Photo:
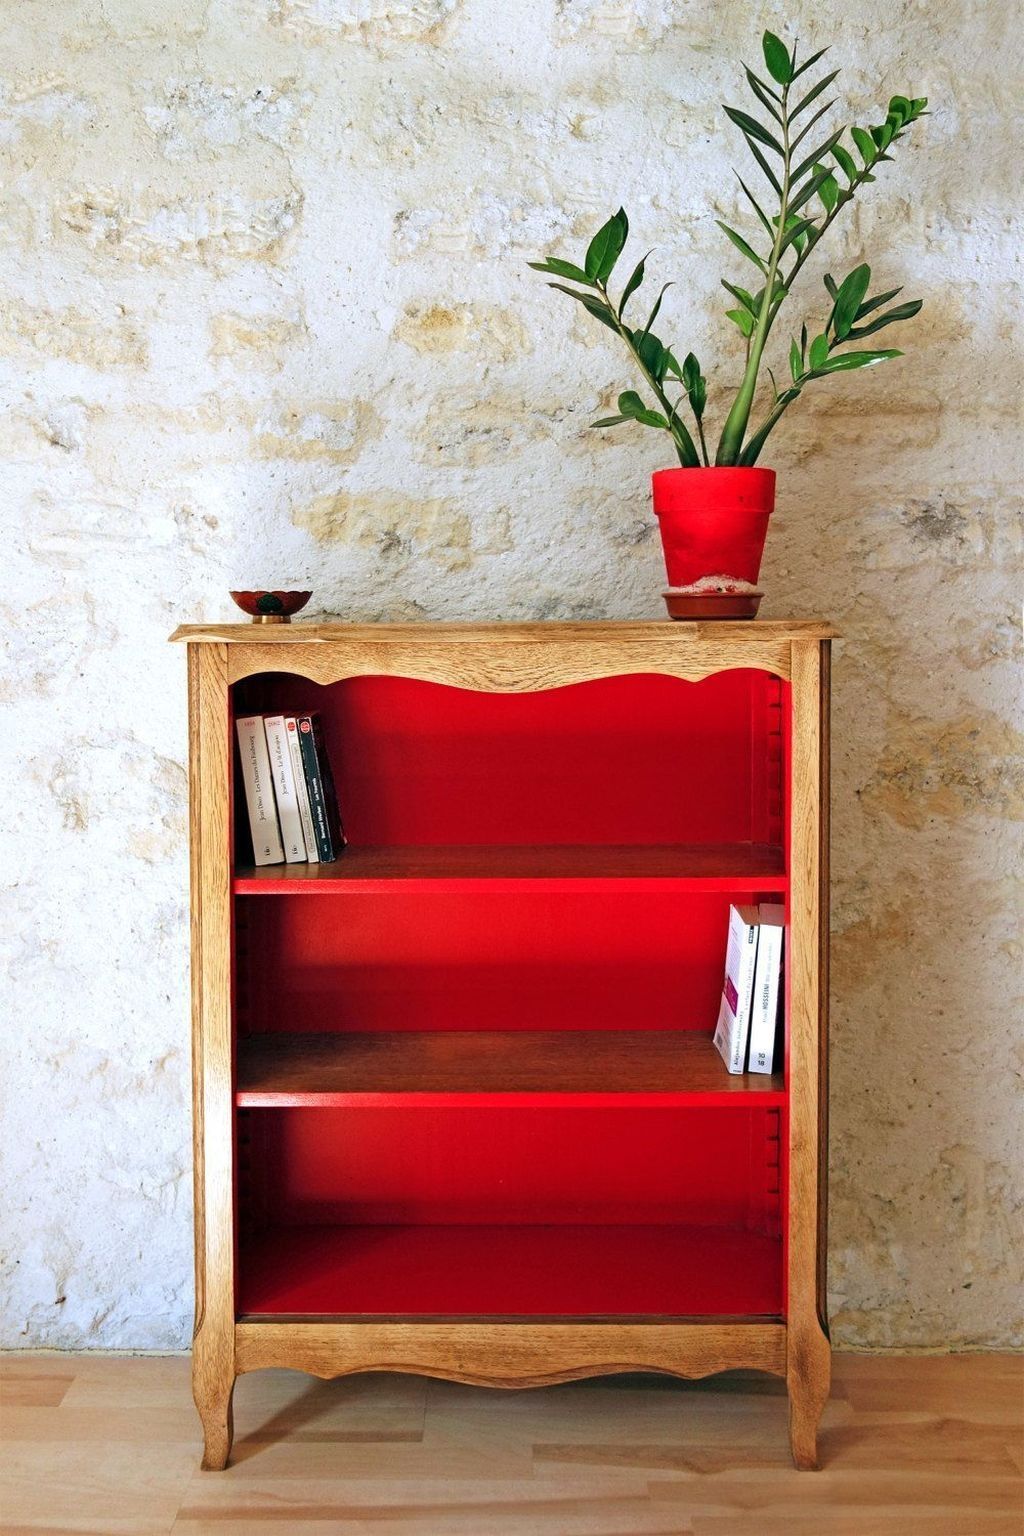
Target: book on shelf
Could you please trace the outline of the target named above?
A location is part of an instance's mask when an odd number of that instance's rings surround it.
[[[236,725],[244,789],[255,865],[302,862],[333,862],[345,844],[333,778],[318,713],[303,715],[255,715],[238,718]]]
[[[777,1067],[781,1053],[778,1048],[778,1028],[786,911],[781,904],[763,903],[759,905],[730,906],[724,986],[713,1040],[731,1075],[746,1071],[770,1075]]]
[[[742,1074],[746,1064],[758,943],[758,908],[750,905],[734,906],[730,907],[724,984],[716,1029],[713,1038],[730,1074]]]
[[[284,862],[284,850],[281,838],[265,730],[262,715],[238,718],[236,725],[246,802],[252,839],[254,863],[258,866]]]
[[[762,903],[759,907],[759,932],[749,1040],[748,1069],[751,1073],[770,1074],[777,1069],[781,1055],[778,1046],[778,1028],[785,927],[785,909],[782,904]]]
[[[285,861],[291,863],[306,862],[307,851],[300,813],[291,755],[288,746],[285,717],[280,714],[263,718]]]
[[[333,778],[325,746],[319,713],[297,716],[297,724],[302,758],[319,862],[332,863],[346,844],[341,824]]]
[[[308,862],[319,862],[315,833],[302,759],[297,720],[296,716],[285,716],[284,721],[286,738],[291,760],[299,812]]]

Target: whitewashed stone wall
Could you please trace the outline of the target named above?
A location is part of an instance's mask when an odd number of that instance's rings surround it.
[[[190,1332],[190,1149],[187,1052],[184,656],[164,641],[176,621],[231,618],[229,585],[313,586],[314,611],[362,619],[659,616],[661,569],[645,483],[666,455],[653,434],[584,430],[630,380],[613,345],[524,267],[554,244],[567,255],[622,201],[666,279],[665,333],[704,358],[713,389],[738,375],[717,278],[744,280],[713,219],[738,212],[731,169],[742,149],[721,114],[764,25],[833,49],[862,122],[895,90],[931,96],[936,111],[847,222],[830,265],[870,259],[879,277],[927,300],[898,365],[824,386],[792,416],[768,455],[782,481],[765,571],[769,615],[825,613],[843,628],[835,672],[835,921],[831,1291],[836,1338],[850,1346],[1004,1345],[1015,1332],[1020,1292],[1012,1254],[1018,1184],[1020,738],[1013,709],[1020,539],[1019,153],[1012,120],[1022,98],[1020,49],[1008,0],[793,0],[788,23],[773,6],[667,0],[22,0],[1,10],[4,293],[0,302],[5,629],[5,1067],[3,1344],[182,1347]]]

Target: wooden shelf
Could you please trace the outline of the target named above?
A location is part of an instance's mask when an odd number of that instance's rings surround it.
[[[730,1228],[659,1225],[468,1225],[275,1226],[243,1241],[239,1261],[238,1302],[242,1316],[532,1316],[597,1317],[778,1316],[782,1310],[782,1247],[780,1239]]]
[[[572,888],[584,882],[607,881],[622,889],[632,884],[686,886],[712,891],[782,893],[787,887],[783,850],[767,844],[711,844],[498,846],[486,844],[465,846],[429,845],[406,847],[348,847],[333,864],[297,864],[237,868],[232,886],[236,894],[337,894],[356,887],[362,891],[384,890],[401,881],[404,889],[419,884],[436,888],[442,881],[449,889],[484,880],[498,886],[538,884],[546,888]]]
[[[772,1107],[786,1101],[782,1075],[730,1074],[704,1031],[619,1031],[473,1032],[452,1030],[427,1032],[264,1034],[239,1040],[236,1097],[239,1107],[254,1108],[416,1104],[434,1107],[456,1102],[466,1107],[549,1101],[552,1096],[575,1096],[584,1106],[743,1106]]]

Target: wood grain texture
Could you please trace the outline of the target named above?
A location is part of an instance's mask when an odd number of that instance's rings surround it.
[[[819,1030],[822,1018],[820,959],[824,933],[822,903],[822,817],[821,784],[825,707],[822,695],[822,666],[818,642],[798,642],[792,648],[792,704],[790,866],[789,1172],[787,1358],[792,1453],[798,1468],[817,1466],[816,1429],[829,1392],[830,1348],[819,1306],[819,1216],[821,1196],[822,1135]]]
[[[230,754],[226,654],[223,646],[190,648],[190,795],[192,923],[194,1138],[196,1250],[196,1327],[193,1348],[193,1391],[205,1432],[204,1466],[224,1467],[231,1444],[231,1396],[234,1378],[233,1039],[231,962],[230,861]]]
[[[597,1323],[485,1322],[348,1323],[320,1322],[240,1322],[236,1330],[236,1362],[239,1373],[284,1364],[326,1378],[374,1368],[413,1373],[474,1384],[512,1388],[536,1386],[590,1376],[649,1370],[691,1378],[742,1367],[783,1375],[786,1368],[785,1330],[781,1324],[740,1322]]]
[[[818,976],[819,986],[818,1011],[818,1121],[819,1127],[818,1154],[817,1309],[822,1328],[828,1333],[827,1290],[829,1136],[830,1083],[829,1070],[830,933],[831,721],[831,641],[825,639],[820,646],[820,729],[819,792],[820,858]]]
[[[835,1356],[835,1385],[822,1423],[823,1469],[811,1479],[792,1470],[782,1428],[783,1383],[771,1376],[727,1375],[693,1381],[628,1375],[512,1395],[390,1372],[317,1381],[293,1371],[255,1371],[237,1384],[234,1466],[217,1477],[196,1469],[196,1423],[189,1398],[187,1358],[25,1354],[0,1356],[3,1433],[0,1445],[0,1503],[4,1536],[80,1532],[117,1536],[291,1536],[304,1532],[354,1536],[693,1536],[1021,1536],[1024,1359],[1010,1356]]]
[[[292,673],[324,685],[352,677],[368,675],[398,676],[483,692],[527,692],[542,691],[598,679],[640,673],[656,673],[696,682],[719,671],[742,666],[788,677],[790,646],[785,639],[749,641],[741,646],[729,638],[694,640],[672,634],[640,637],[626,641],[593,636],[561,640],[519,640],[512,646],[504,639],[424,639],[406,630],[402,637],[390,640],[342,638],[301,646],[268,646],[262,642],[229,646],[228,670],[231,683],[261,672]]]
[[[822,644],[832,630],[814,621],[807,624],[462,626],[284,626],[254,633],[247,625],[182,630],[177,637],[189,639],[193,881],[197,1296],[194,1390],[206,1434],[205,1466],[223,1467],[230,1451],[232,1390],[236,1373],[276,1363],[327,1374],[391,1368],[510,1385],[645,1368],[692,1376],[742,1365],[786,1374],[790,1392],[792,1452],[799,1466],[814,1464],[816,1424],[828,1391],[829,1349],[819,1310],[823,1143],[821,1139],[824,927],[822,775],[826,768]],[[551,688],[588,678],[655,670],[695,680],[734,667],[759,667],[792,682],[791,957],[792,1016],[790,1053],[788,1325],[725,1321],[583,1324],[438,1322],[409,1324],[235,1323],[232,1115],[231,874],[229,866],[230,770],[228,691],[234,679],[265,670],[298,672],[323,682],[370,672],[424,678],[469,688],[514,692]],[[765,874],[783,879],[777,849]],[[746,863],[746,879],[763,873]],[[251,873],[245,891],[261,884]]]
[[[654,880],[712,882],[723,890],[745,885],[780,890],[786,885],[783,849],[764,844],[738,843],[732,844],[586,845],[435,845],[370,847],[348,846],[333,864],[304,863],[238,867],[235,872],[235,888],[255,895],[273,885],[317,886],[327,893],[350,882],[467,880],[565,882],[604,880],[649,882]]]
[[[643,644],[658,638],[712,647],[722,640],[742,645],[837,637],[838,632],[830,623],[817,619],[760,620],[723,622],[641,621],[580,621],[576,622],[364,624],[299,620],[287,625],[257,626],[250,623],[179,626],[169,638],[172,642],[286,646],[343,642],[385,644],[415,639],[424,644],[458,645],[499,642],[503,645],[541,644],[556,646],[577,640],[588,644],[607,641],[618,645]]]
[[[335,1097],[453,1095],[572,1094],[600,1095],[692,1095],[715,1103],[783,1095],[782,1075],[730,1074],[707,1034],[701,1031],[556,1031],[541,1032],[463,1031],[290,1034],[259,1035],[239,1041],[236,1091],[240,1102],[252,1106]]]

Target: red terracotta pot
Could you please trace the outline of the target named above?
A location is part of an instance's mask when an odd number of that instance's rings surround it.
[[[753,467],[669,468],[652,475],[654,510],[659,520],[669,587],[666,597],[672,617],[753,616],[762,596],[756,589],[769,518],[773,509],[776,477],[774,470]]]

